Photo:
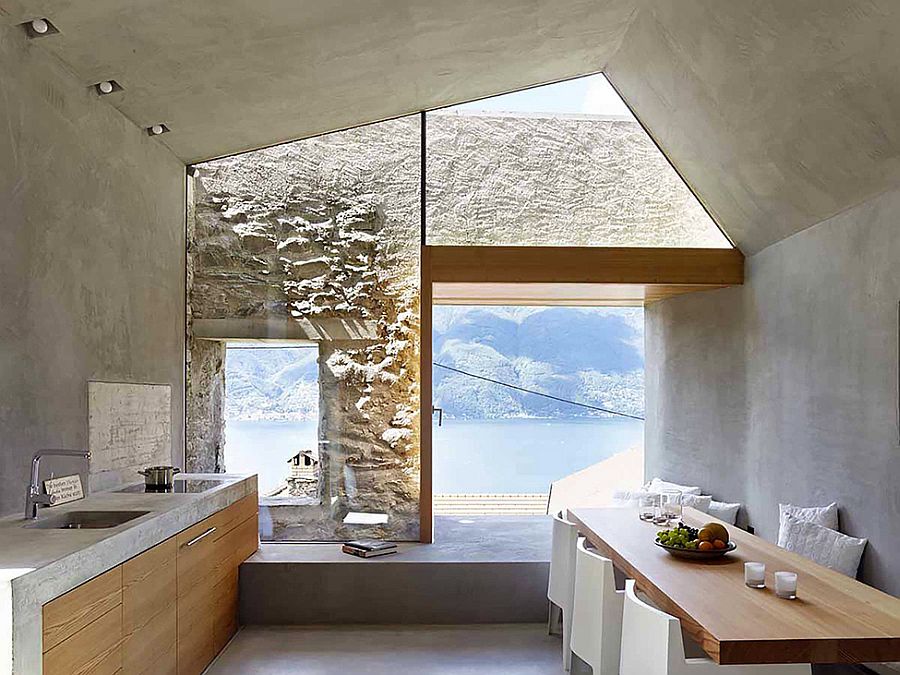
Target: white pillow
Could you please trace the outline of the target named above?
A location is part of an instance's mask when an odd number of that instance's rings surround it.
[[[712,501],[712,497],[707,495],[682,494],[682,506],[691,507],[705,513],[709,513],[710,506]]]
[[[783,545],[780,538],[779,545],[788,550],[799,554],[825,566],[851,577],[856,577],[861,557],[867,543],[867,539],[860,539],[842,534],[832,529],[810,522],[801,520],[790,514],[785,514],[782,520]]]
[[[618,489],[613,491],[612,499],[622,501],[629,501],[636,500],[649,492],[643,488],[637,488],[635,489]]]
[[[741,507],[741,503],[728,503],[712,500],[709,507],[708,514],[729,524],[734,525],[736,521],[737,515]]]
[[[665,490],[679,490],[684,494],[701,495],[702,491],[700,487],[694,486],[686,486],[664,481],[657,477],[652,480],[649,484],[649,490],[653,492],[662,492]]]
[[[836,503],[833,502],[825,507],[803,507],[787,504],[779,504],[780,524],[780,530],[783,528],[783,522],[786,515],[789,515],[799,520],[816,524],[836,531],[839,529],[838,524],[838,508]],[[778,545],[783,547],[782,540],[782,535],[780,531],[779,536]]]

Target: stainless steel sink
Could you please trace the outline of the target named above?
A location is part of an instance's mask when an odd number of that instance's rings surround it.
[[[149,511],[73,511],[37,520],[25,526],[26,528],[41,529],[100,529],[113,528],[149,513]]]

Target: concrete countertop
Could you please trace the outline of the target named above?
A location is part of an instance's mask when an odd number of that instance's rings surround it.
[[[113,528],[70,530],[25,528],[31,522],[19,514],[0,519],[0,674],[31,675],[41,672],[42,652],[41,606],[51,600],[148,549],[257,490],[256,475],[218,474],[179,474],[178,479],[206,479],[222,483],[202,493],[182,494],[122,493],[115,490],[94,493],[82,500],[39,511],[39,519],[57,516],[69,511],[149,511],[145,515]]]

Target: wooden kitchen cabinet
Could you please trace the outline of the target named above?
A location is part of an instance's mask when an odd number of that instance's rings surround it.
[[[176,575],[176,541],[173,537],[124,563],[122,579],[123,587],[122,599],[123,613],[123,672],[132,675],[175,675],[177,671],[176,661],[177,617],[175,599]]]
[[[42,630],[43,668],[44,675],[109,675],[119,672],[122,668],[122,566],[117,567],[89,581],[44,605],[42,613],[43,626]]]
[[[178,675],[199,675],[238,629],[238,567],[258,547],[257,496],[253,493],[177,535],[177,579]]]
[[[238,567],[258,548],[257,495],[253,493],[171,538],[43,605],[43,674],[49,675],[166,675],[200,674],[238,629]]]

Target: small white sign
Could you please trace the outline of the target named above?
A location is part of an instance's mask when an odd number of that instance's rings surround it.
[[[76,474],[57,478],[52,478],[44,481],[44,489],[47,494],[54,496],[53,506],[75,501],[83,498],[84,496],[82,483],[80,475]]]

